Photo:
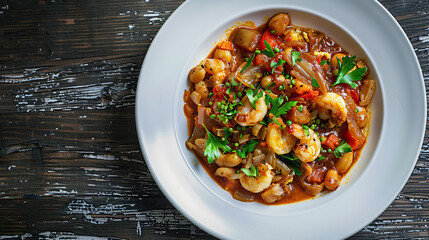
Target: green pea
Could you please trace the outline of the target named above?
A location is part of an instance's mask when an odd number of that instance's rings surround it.
[[[288,120],[287,119],[286,123],[289,127],[292,123],[292,121]]]

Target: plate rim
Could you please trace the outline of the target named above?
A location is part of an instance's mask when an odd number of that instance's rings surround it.
[[[200,228],[213,235],[219,237],[226,237],[201,224],[183,209],[181,207],[168,192],[164,187],[159,177],[154,174],[154,170],[149,160],[149,156],[144,146],[142,126],[140,124],[140,116],[139,111],[140,107],[139,101],[141,98],[141,91],[143,79],[143,70],[146,62],[143,62],[139,77],[139,80],[137,85],[136,100],[136,109],[135,107],[137,133],[144,158],[149,169],[155,181],[163,193],[172,204],[178,210]],[[405,33],[398,23],[390,13],[382,4],[377,1],[373,0],[381,9],[385,14],[386,12],[392,23],[394,23],[402,38],[406,40],[408,47],[408,51],[412,52],[414,63],[419,69],[420,84],[422,85],[423,96],[426,96],[426,91],[424,83],[424,79],[421,70],[420,64],[409,40]],[[160,29],[159,32],[163,31],[165,25],[169,24],[180,12],[182,8],[184,8],[194,1],[192,0],[188,0],[180,5],[173,13]],[[417,151],[414,155],[413,167],[408,172],[408,177],[402,181],[401,188],[398,189],[395,195],[396,197],[404,187],[412,172],[418,159],[420,151]],[[373,219],[369,219],[365,225],[365,226],[372,222],[374,219],[387,209],[390,203],[394,201],[395,197],[385,204],[385,208],[379,210],[379,211]],[[420,137],[420,142],[419,148],[420,150],[424,139],[424,130]],[[425,120],[427,113],[427,103],[425,100],[423,104],[425,111]],[[146,56],[149,56],[153,50],[152,45],[148,49]],[[353,235],[363,228],[360,227],[346,237]],[[153,40],[153,42],[157,41],[159,34],[157,34]],[[426,121],[423,121],[423,130],[426,126]]]

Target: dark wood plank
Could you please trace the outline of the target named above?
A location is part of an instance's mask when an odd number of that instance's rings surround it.
[[[134,121],[135,90],[140,67],[150,43],[163,23],[183,1],[179,0],[72,1],[50,0],[28,1],[0,0],[0,225],[0,236],[18,236],[24,238],[69,238],[85,236],[135,239],[133,238],[196,238],[208,239],[212,237],[184,218],[166,199],[157,187],[146,166],[137,140]],[[429,135],[428,126],[418,162],[408,183],[388,209],[373,222],[351,238],[355,239],[396,238],[429,238],[428,226],[429,216]],[[429,0],[393,1],[382,0],[381,2],[400,23],[410,40],[419,59],[427,88],[429,85]]]

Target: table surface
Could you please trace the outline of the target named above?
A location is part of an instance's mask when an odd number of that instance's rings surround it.
[[[77,1],[43,0],[34,1],[0,0],[0,238],[56,238],[87,236],[117,238],[213,238],[182,216],[167,200],[157,186],[146,166],[137,139],[135,125],[135,91],[140,68],[152,39],[166,20],[183,1],[179,0],[141,0]],[[351,239],[395,238],[429,238],[428,226],[429,216],[429,136],[427,131],[416,167],[405,187],[386,211]],[[427,87],[429,83],[429,0],[394,1],[382,0],[381,2],[397,20],[406,33],[419,59]]]

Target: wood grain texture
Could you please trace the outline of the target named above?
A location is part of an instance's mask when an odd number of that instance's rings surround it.
[[[141,64],[152,39],[165,21],[183,1],[179,0],[70,1],[50,0],[28,1],[0,0],[0,226],[0,238],[45,239],[61,238],[78,239],[86,236],[117,239],[135,239],[186,238],[209,239],[213,238],[184,218],[166,199],[156,185],[145,164],[137,139],[134,120],[135,89]],[[429,134],[428,128],[417,164],[407,184],[389,208],[374,221],[350,239],[429,239],[428,224],[429,216]],[[381,2],[399,22],[409,38],[419,59],[427,88],[429,84],[429,0],[394,1],[382,0]]]

